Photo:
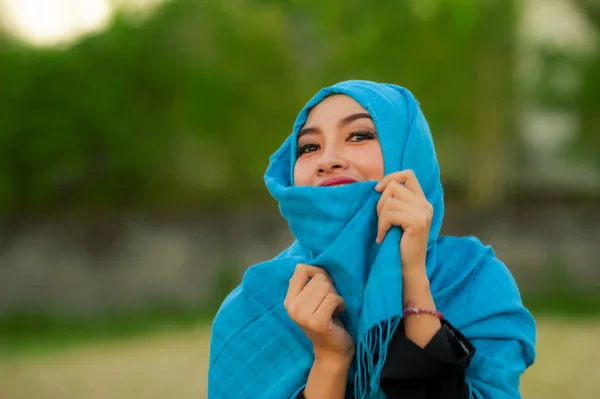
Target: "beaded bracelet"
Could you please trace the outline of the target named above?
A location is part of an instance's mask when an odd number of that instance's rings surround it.
[[[414,305],[414,301],[411,300],[406,303],[404,309],[403,314],[404,318],[411,314],[416,314],[417,318],[419,318],[420,314],[430,314],[436,316],[442,321],[444,320],[444,316],[443,313],[436,310],[419,308],[415,308]]]

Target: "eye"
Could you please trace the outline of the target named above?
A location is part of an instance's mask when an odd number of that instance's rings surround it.
[[[347,140],[348,141],[355,142],[359,142],[367,140],[371,140],[375,138],[376,134],[372,132],[366,131],[355,131],[357,132],[352,132]]]
[[[312,143],[306,143],[298,147],[297,151],[297,155],[298,157],[304,154],[314,152],[318,150],[319,148],[318,144]]]

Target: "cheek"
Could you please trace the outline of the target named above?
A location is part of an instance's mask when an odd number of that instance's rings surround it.
[[[301,186],[312,185],[312,179],[311,181],[312,174],[309,172],[311,171],[310,166],[305,159],[300,158],[294,165],[294,185]]]
[[[363,148],[358,158],[358,162],[357,166],[360,168],[362,173],[367,180],[381,180],[384,176],[384,164],[380,146],[378,142]]]

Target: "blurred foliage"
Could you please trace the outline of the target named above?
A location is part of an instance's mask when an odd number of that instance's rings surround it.
[[[550,46],[539,49],[542,56],[542,70],[538,85],[534,86],[533,91],[535,100],[544,105],[549,111],[566,111],[575,114],[579,123],[577,137],[572,143],[571,150],[575,155],[592,158],[600,167],[600,115],[597,108],[600,103],[600,3],[592,0],[572,0],[578,9],[586,18],[596,35],[594,51],[587,53],[574,53],[566,49]]]
[[[121,15],[106,33],[86,39],[68,51],[27,49],[14,43],[6,46],[0,56],[0,69],[3,83],[0,98],[0,137],[1,143],[0,196],[4,210],[34,210],[46,207],[167,204],[190,200],[212,190],[223,196],[241,192],[256,180],[257,170],[264,167],[264,159],[257,160],[252,152],[262,128],[256,128],[258,121],[270,121],[280,126],[284,110],[279,87],[289,86],[292,70],[284,40],[280,34],[282,20],[265,7],[247,11],[245,17],[228,13],[218,8],[199,8],[187,2],[173,2],[143,24],[137,25]]]
[[[517,126],[516,34],[519,11],[516,0],[478,2],[477,7],[465,0],[414,0],[402,2],[383,0],[366,12],[363,1],[335,2],[290,1],[224,2],[172,0],[143,21],[124,13],[117,16],[105,33],[87,37],[69,49],[32,49],[5,37],[0,45],[0,212],[20,213],[53,210],[143,207],[166,209],[213,202],[244,203],[263,200],[267,195],[261,181],[269,156],[290,131],[297,110],[321,87],[341,80],[358,78],[392,82],[408,87],[420,100],[434,133],[445,178],[465,186],[472,202],[485,204],[501,198],[506,189],[506,177],[520,165],[511,156],[520,145]],[[600,60],[599,55],[576,64],[584,79],[574,107],[582,115],[581,148],[597,148],[600,119],[593,109],[600,103],[598,87]]]

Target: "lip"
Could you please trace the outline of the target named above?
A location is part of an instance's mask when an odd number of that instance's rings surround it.
[[[332,176],[334,177],[327,178],[322,180],[317,183],[317,186],[333,186],[349,184],[358,182],[358,180],[350,177],[344,176]]]

